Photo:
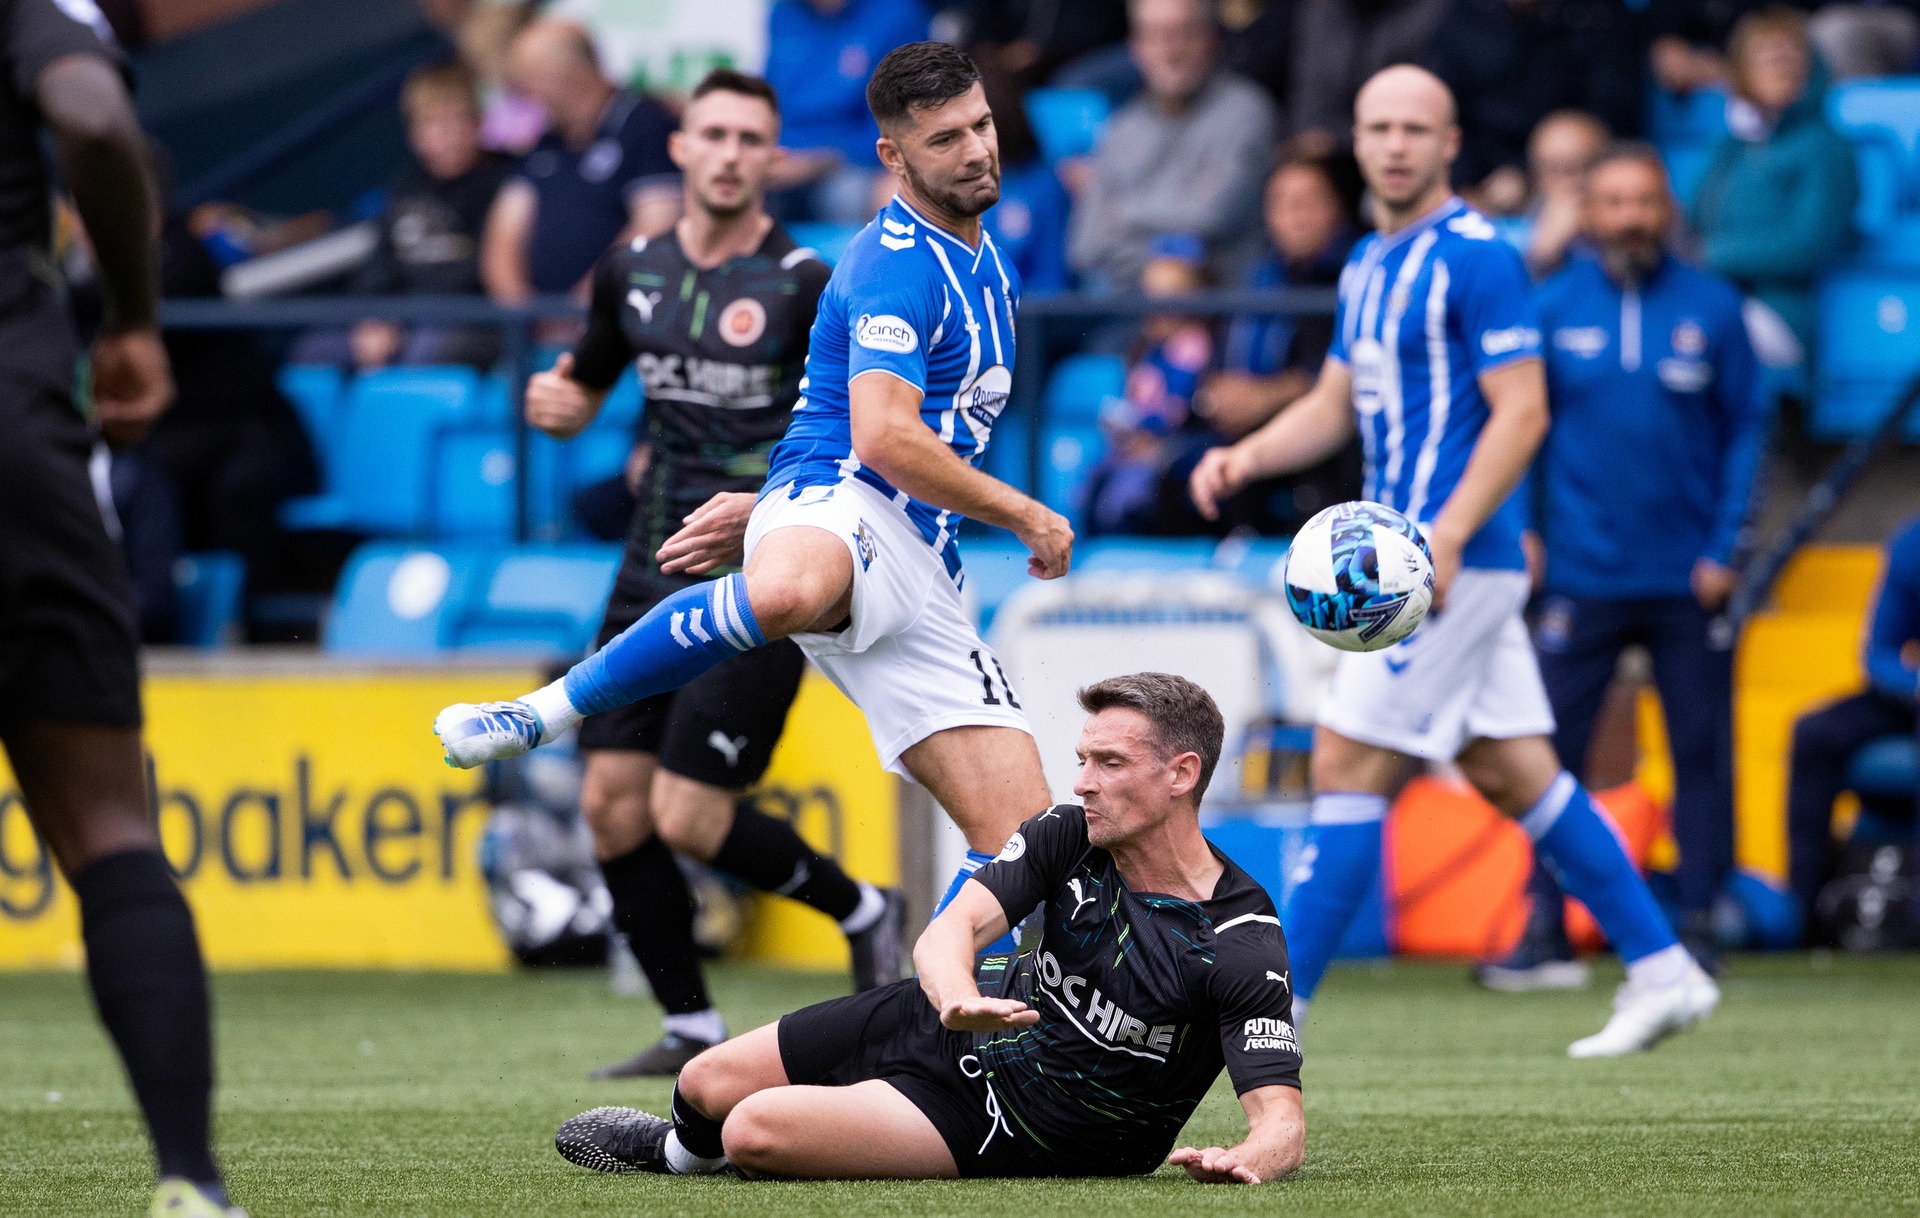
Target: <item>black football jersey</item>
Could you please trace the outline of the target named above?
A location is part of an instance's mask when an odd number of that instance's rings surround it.
[[[645,389],[644,435],[653,450],[629,539],[628,562],[657,573],[656,551],[690,513],[717,492],[758,492],[766,477],[770,450],[786,429],[804,371],[809,332],[830,271],[810,249],[801,248],[776,224],[756,251],[702,271],[687,260],[674,233],[615,247],[596,265],[588,328],[575,353],[574,377],[589,388],[608,389],[632,362]]]
[[[1228,858],[1210,899],[1198,902],[1130,889],[1107,851],[1090,845],[1083,808],[1061,804],[1026,822],[997,859],[974,874],[1016,922],[1041,905],[1044,931],[1036,948],[1009,961],[999,985],[992,985],[992,957],[982,966],[981,989],[1023,1001],[1041,1013],[1037,1025],[1008,1031],[976,1034],[978,1057],[1011,1130],[1044,1149],[1122,1173],[1150,1171],[1165,1158],[1192,1112],[1224,1066],[1239,1094],[1271,1084],[1299,1087],[1302,1059],[1291,1015],[1292,992],[1286,945],[1273,904],[1261,887]]]

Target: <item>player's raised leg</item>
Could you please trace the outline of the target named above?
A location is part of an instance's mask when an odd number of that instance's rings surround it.
[[[1463,773],[1487,799],[1520,823],[1534,841],[1536,852],[1567,893],[1587,906],[1626,965],[1628,978],[1616,996],[1614,1013],[1603,1031],[1569,1046],[1574,1057],[1613,1056],[1642,1050],[1709,1015],[1719,1003],[1719,989],[1686,952],[1610,825],[1601,816],[1588,792],[1571,773],[1563,769],[1544,735],[1507,739],[1476,739],[1458,759]]]

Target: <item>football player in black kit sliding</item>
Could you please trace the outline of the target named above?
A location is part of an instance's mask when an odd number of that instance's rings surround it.
[[[173,397],[171,374],[157,328],[153,190],[124,75],[126,62],[92,0],[0,0],[0,437],[0,734],[30,820],[77,897],[90,983],[98,1013],[122,1060],[155,1148],[160,1177],[151,1212],[195,1218],[232,1214],[210,1147],[211,1045],[207,982],[192,915],[169,870],[146,797],[136,628],[130,579],[92,491],[87,462],[97,433],[116,443],[137,439]],[[84,361],[60,294],[51,257],[50,179],[39,140],[50,132],[64,183],[89,233],[108,308],[100,336]]]
[[[596,1108],[562,1125],[555,1145],[568,1160],[594,1170],[826,1178],[930,1178],[1132,1175],[1172,1162],[1200,1182],[1253,1184],[1283,1177],[1303,1161],[1304,1125],[1286,946],[1272,902],[1256,882],[1205,842],[1197,807],[1221,751],[1223,719],[1206,691],[1176,675],[1143,673],[1100,681],[1079,695],[1088,717],[1079,743],[1078,805],[1059,805],[1031,819],[925,931],[914,950],[920,978],[804,1009],[696,1057],[679,1075],[669,1121],[624,1108]],[[1168,1151],[1224,1065],[1249,1118],[1249,1135],[1238,1146]],[[1015,958],[972,956],[1040,905],[1044,930],[1036,948]]]
[[[829,268],[787,236],[763,210],[764,181],[779,155],[777,98],[764,81],[720,68],[695,87],[669,149],[684,176],[685,214],[671,233],[614,247],[595,268],[588,330],[577,348],[527,386],[527,417],[534,426],[563,439],[585,428],[628,363],[636,364],[645,391],[648,458],[625,556],[597,643],[602,647],[667,595],[738,568],[740,535],[799,394],[809,334]],[[697,1053],[726,1038],[726,1025],[709,1001],[692,935],[692,898],[672,855],[675,849],[831,916],[848,936],[856,990],[895,980],[901,974],[904,899],[848,877],[836,862],[811,850],[787,821],[760,812],[740,794],[764,774],[798,688],[805,662],[796,644],[784,641],[733,658],[682,689],[584,720],[578,741],[587,759],[582,802],[615,912],[665,1013],[665,1038],[630,1060],[598,1070],[595,1077],[672,1076]]]

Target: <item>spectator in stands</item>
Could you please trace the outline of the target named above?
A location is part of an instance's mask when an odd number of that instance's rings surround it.
[[[1609,148],[1588,173],[1584,232],[1589,243],[1537,291],[1553,424],[1531,474],[1535,528],[1544,550],[1544,596],[1536,617],[1535,646],[1556,723],[1555,750],[1577,773],[1588,757],[1596,716],[1626,646],[1646,646],[1665,713],[1675,779],[1674,829],[1680,848],[1680,937],[1707,968],[1713,968],[1711,909],[1733,864],[1732,648],[1714,635],[1714,621],[1735,588],[1734,551],[1747,515],[1766,427],[1765,391],[1743,322],[1741,294],[1725,282],[1675,259],[1665,248],[1676,215],[1664,165],[1652,146],[1630,142]],[[1544,871],[1536,877],[1530,930],[1509,960],[1481,970],[1482,979],[1501,988],[1568,959],[1559,894]]]
[[[1641,45],[1621,0],[1455,0],[1433,35],[1426,62],[1454,92],[1464,142],[1454,168],[1456,182],[1486,210],[1501,215],[1518,211],[1526,199],[1525,163],[1528,141],[1536,126],[1553,111],[1574,107],[1592,114],[1614,131],[1637,131],[1642,90]]]
[[[964,22],[964,41],[983,68],[1009,74],[1027,88],[1045,82],[1068,87],[1101,88],[1109,92],[1118,107],[1138,85],[1138,78],[1124,58],[1127,22],[1125,5],[1109,0],[975,0],[946,7]]]
[[[1065,259],[1069,200],[1058,176],[1043,158],[1010,76],[990,69],[983,74],[983,83],[998,134],[1001,171],[1000,201],[982,217],[984,225],[1003,255],[1009,256],[1019,272],[1023,293],[1030,295],[1064,291],[1072,286],[1072,276]]]
[[[350,290],[359,295],[477,295],[483,291],[479,263],[480,242],[489,209],[512,167],[508,158],[480,149],[480,114],[475,77],[466,66],[452,63],[418,70],[406,82],[401,99],[413,161],[390,188],[386,207],[379,220],[381,242],[369,262],[355,275]],[[400,324],[382,320],[364,320],[348,332],[323,332],[308,336],[297,345],[294,362],[350,364],[362,371],[394,364],[421,365],[463,363],[486,369],[500,356],[500,336],[490,328]]]
[[[1169,465],[1182,453],[1181,434],[1187,430],[1200,381],[1212,361],[1213,339],[1205,320],[1172,312],[1146,316],[1131,359],[1122,399],[1112,399],[1102,408],[1100,422],[1108,444],[1107,454],[1089,477],[1086,534],[1126,533],[1153,534],[1172,532],[1161,518],[1162,488]],[[1148,298],[1173,300],[1208,287],[1205,246],[1195,235],[1164,235],[1153,242],[1138,288]]]
[[[780,141],[788,154],[773,182],[784,194],[772,200],[785,219],[863,225],[873,214],[867,203],[881,170],[875,147],[879,133],[866,104],[865,89],[873,68],[891,49],[927,37],[928,15],[916,0],[776,0],[769,13],[769,40],[765,76],[780,96],[783,121]]]
[[[1649,63],[1655,80],[1663,88],[1680,96],[1726,84],[1728,73],[1725,51],[1735,24],[1745,15],[1779,5],[1782,0],[1661,0],[1644,8],[1651,37]],[[1810,0],[1793,5],[1808,10],[1817,6]]]
[[[1882,736],[1914,734],[1920,706],[1920,516],[1905,523],[1889,543],[1882,585],[1873,613],[1864,655],[1869,688],[1801,717],[1794,725],[1787,811],[1790,854],[1790,884],[1804,914],[1810,916],[1831,868],[1833,804],[1846,787],[1848,766],[1857,750]],[[1916,847],[1920,849],[1920,807],[1916,805]]]
[[[1913,0],[1898,2],[1837,3],[1824,5],[1809,21],[1809,36],[1835,79],[1868,78],[1912,72],[1920,45],[1920,17],[1915,14]]]
[[[1266,89],[1276,108],[1283,110],[1289,101],[1291,73],[1293,62],[1293,31],[1300,0],[1217,0],[1215,7],[1222,34],[1221,65]]]
[[[1317,157],[1351,145],[1353,104],[1361,85],[1376,72],[1395,63],[1421,61],[1449,0],[1301,0],[1295,13],[1287,117],[1295,153]]]
[[[1730,132],[1716,150],[1696,194],[1690,217],[1702,239],[1704,263],[1781,314],[1805,349],[1811,350],[1814,327],[1813,279],[1849,249],[1852,239],[1852,216],[1858,193],[1854,155],[1848,143],[1827,122],[1823,114],[1824,80],[1810,48],[1804,16],[1788,8],[1774,8],[1744,17],[1736,27],[1729,47],[1732,99],[1727,110]]]
[[[1584,186],[1588,171],[1608,145],[1610,135],[1606,126],[1591,115],[1577,110],[1562,110],[1549,115],[1535,128],[1528,142],[1528,174],[1532,203],[1523,251],[1530,275],[1539,280],[1559,269],[1580,233],[1583,218]]]
[[[674,120],[656,101],[616,87],[604,77],[590,34],[576,22],[543,18],[526,27],[514,40],[509,65],[515,87],[544,106],[551,126],[499,194],[488,217],[482,245],[481,272],[489,294],[502,303],[520,303],[539,293],[585,292],[591,267],[614,240],[661,234],[677,221],[681,198],[678,175],[666,151]]]
[[[1334,337],[1332,316],[1265,315],[1234,319],[1227,332],[1217,370],[1207,377],[1196,403],[1197,415],[1210,433],[1197,450],[1236,441],[1260,427],[1312,385]],[[1334,176],[1323,160],[1291,159],[1277,168],[1267,182],[1264,217],[1271,246],[1245,282],[1250,289],[1333,288],[1357,235]],[[1220,519],[1211,523],[1192,513],[1192,531],[1224,533],[1247,527],[1263,534],[1290,533],[1321,507],[1359,495],[1360,446],[1357,437],[1342,452],[1310,471],[1254,483],[1221,505]],[[1172,471],[1179,487],[1185,487],[1191,461]]]
[[[1273,154],[1277,120],[1272,105],[1261,89],[1217,66],[1218,38],[1205,0],[1130,0],[1131,51],[1146,83],[1145,91],[1113,116],[1095,160],[1092,179],[1077,202],[1069,237],[1069,262],[1096,287],[1109,289],[1137,284],[1155,236],[1168,233],[1192,233],[1206,243],[1213,264],[1236,279],[1259,254],[1258,195]]]

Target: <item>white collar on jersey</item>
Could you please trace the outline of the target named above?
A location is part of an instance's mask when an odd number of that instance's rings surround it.
[[[930,232],[945,239],[965,251],[968,255],[977,259],[981,251],[969,245],[948,230],[930,221],[906,203],[900,195],[895,194],[891,201],[922,225]],[[990,242],[982,226],[982,247]]]
[[[1467,209],[1468,205],[1458,195],[1450,195],[1444,202],[1404,228],[1392,234],[1379,237],[1379,248],[1383,251],[1390,249],[1410,239]]]

